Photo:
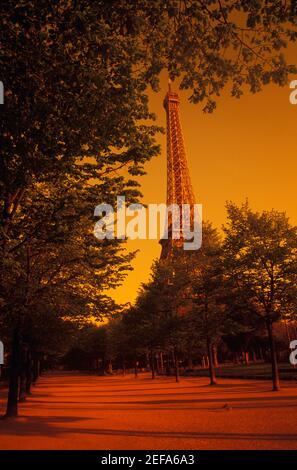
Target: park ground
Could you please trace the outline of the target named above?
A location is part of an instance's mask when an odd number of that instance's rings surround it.
[[[270,382],[221,378],[219,385],[210,388],[206,377],[182,377],[180,383],[176,384],[172,378],[160,377],[151,381],[149,374],[141,374],[136,380],[132,375],[100,377],[89,375],[59,373],[46,375],[40,378],[38,384],[33,389],[33,394],[20,407],[19,418],[0,421],[0,449],[160,449],[297,449],[297,384],[285,382],[280,392],[272,392]],[[0,392],[0,410],[4,412],[5,389]]]

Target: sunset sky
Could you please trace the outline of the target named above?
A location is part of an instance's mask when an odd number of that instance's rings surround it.
[[[296,127],[297,107],[289,103],[289,96],[291,91],[289,87],[266,86],[262,92],[255,95],[247,93],[238,100],[229,97],[227,92],[219,98],[217,108],[212,115],[203,113],[201,105],[193,105],[188,102],[189,92],[178,90],[174,83],[171,88],[179,93],[181,118],[190,172],[197,202],[203,204],[203,219],[211,221],[219,229],[226,219],[225,202],[231,200],[237,203],[244,202],[247,197],[252,208],[257,210],[270,209],[285,210],[293,223],[297,223],[296,198],[296,173],[297,169],[296,154]],[[139,251],[133,263],[134,271],[130,273],[124,284],[112,294],[118,302],[134,302],[139,284],[148,280],[152,261],[160,255],[160,246],[157,240],[137,240],[128,242],[129,249]],[[161,155],[146,165],[147,175],[141,178],[144,204],[166,202],[166,135],[161,135],[158,140],[161,145]],[[163,99],[167,91],[167,78],[164,74],[161,81],[161,91],[157,93],[150,92],[151,110],[157,114],[157,125],[166,126],[166,117],[163,105]]]

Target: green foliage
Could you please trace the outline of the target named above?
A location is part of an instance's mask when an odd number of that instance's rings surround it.
[[[228,220],[225,227],[224,256],[229,275],[236,281],[241,290],[253,303],[254,308],[258,315],[276,320],[287,315],[291,312],[296,301],[297,259],[297,228],[291,225],[288,218],[284,212],[278,212],[274,210],[260,213],[251,211],[247,203],[239,207],[232,203],[227,203],[227,210]]]
[[[224,281],[224,270],[221,257],[221,242],[217,230],[212,227],[210,223],[206,222],[203,226],[203,240],[201,249],[197,252],[192,253],[191,288],[192,310],[190,316],[191,327],[192,334],[202,341],[208,340],[212,343],[219,339],[226,330],[228,331],[227,311],[225,306],[226,288]]]
[[[285,214],[275,211],[253,212],[245,203],[241,208],[230,202],[227,206],[228,214],[228,222],[224,229],[225,237],[223,241],[210,223],[205,222],[203,228],[203,241],[201,249],[192,253],[176,252],[173,257],[153,263],[151,282],[142,286],[135,307],[123,319],[128,325],[126,332],[127,337],[138,349],[169,351],[176,347],[178,352],[191,357],[204,354],[209,344],[210,348],[224,340],[231,351],[247,350],[253,345],[267,343],[263,336],[266,319],[272,322],[281,318],[293,320],[296,309],[297,241],[297,229],[290,224]]]

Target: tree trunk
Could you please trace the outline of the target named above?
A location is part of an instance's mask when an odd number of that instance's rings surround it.
[[[26,399],[26,378],[25,367],[23,370],[23,367],[20,374],[19,391],[19,402],[24,402]]]
[[[217,353],[217,349],[216,346],[213,346],[212,348],[213,352],[213,356],[214,366],[217,367],[218,365]]]
[[[280,385],[278,369],[277,361],[277,357],[275,341],[273,331],[273,323],[271,319],[267,319],[266,323],[268,334],[270,350],[271,359],[272,373],[273,391],[277,391],[280,390]]]
[[[28,354],[28,346],[23,344],[20,348],[20,373],[19,394],[19,402],[24,402],[26,399],[26,382],[27,374]]]
[[[235,354],[235,364],[241,364],[240,352],[239,354],[238,350]]]
[[[40,378],[43,374],[44,370],[44,361],[42,356],[42,359],[39,360],[39,376]]]
[[[155,358],[155,364],[156,374],[159,375],[160,375],[160,368],[159,353],[156,353]]]
[[[178,356],[177,352],[176,347],[174,347],[173,352],[173,360],[174,364],[175,376],[176,382],[179,382],[179,367]]]
[[[164,366],[163,353],[162,350],[159,354],[160,371],[161,374],[164,374]]]
[[[149,352],[146,352],[145,359],[146,357],[146,369],[149,370],[151,369],[150,364],[150,356]]]
[[[155,363],[154,352],[155,351],[151,350],[150,359],[151,357],[151,367],[152,379],[155,379]]]
[[[19,387],[19,396],[18,398],[19,402],[24,402],[26,399],[26,358],[22,356],[20,368]],[[22,350],[22,355],[25,354],[27,354],[23,351]]]
[[[165,367],[166,375],[169,376],[171,375],[171,368],[170,361],[170,357],[167,351],[166,354],[166,363]]]
[[[191,355],[189,355],[188,358],[188,369],[191,370],[193,369],[193,359]]]
[[[32,370],[33,364],[31,354],[29,350],[28,352],[26,368],[26,394],[29,395],[31,394],[32,376],[33,378]]]
[[[126,374],[126,361],[124,356],[122,359],[122,375],[125,376]]]
[[[252,349],[251,352],[252,356],[252,360],[254,363],[257,362],[257,357],[254,349]]]
[[[112,374],[113,372],[112,360],[110,359],[109,358],[107,368],[107,372],[108,374]]]
[[[12,349],[10,362],[9,377],[9,386],[7,406],[6,413],[5,417],[16,417],[18,414],[18,405],[19,383],[19,371],[20,349],[20,341],[19,332],[15,329],[13,336],[12,345]]]
[[[137,380],[138,377],[138,363],[137,359],[135,359],[134,364],[134,375]]]
[[[33,384],[35,385],[39,377],[40,373],[40,362],[38,358],[39,357],[34,357],[33,362]]]
[[[217,384],[216,380],[214,364],[213,363],[213,352],[211,342],[209,338],[207,340],[207,347],[208,359],[209,369],[210,385],[215,385]]]
[[[249,364],[249,353],[248,351],[244,351],[244,360],[246,365],[248,366]]]

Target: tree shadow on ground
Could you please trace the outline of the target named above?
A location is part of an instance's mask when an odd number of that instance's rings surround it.
[[[113,436],[154,438],[158,439],[162,438],[181,439],[194,439],[201,440],[205,439],[226,440],[270,440],[293,441],[297,440],[297,434],[283,433],[253,433],[221,432],[172,431],[168,430],[163,431],[149,430],[138,430],[108,429],[103,428],[101,429],[89,427],[81,427],[83,422],[83,426],[87,420],[92,420],[92,418],[80,418],[55,416],[53,417],[23,417],[6,421],[4,429],[0,424],[0,434],[16,436],[39,436],[51,438],[56,437],[61,437],[61,435],[71,435],[75,434],[80,435]],[[71,425],[77,423],[77,427]]]

